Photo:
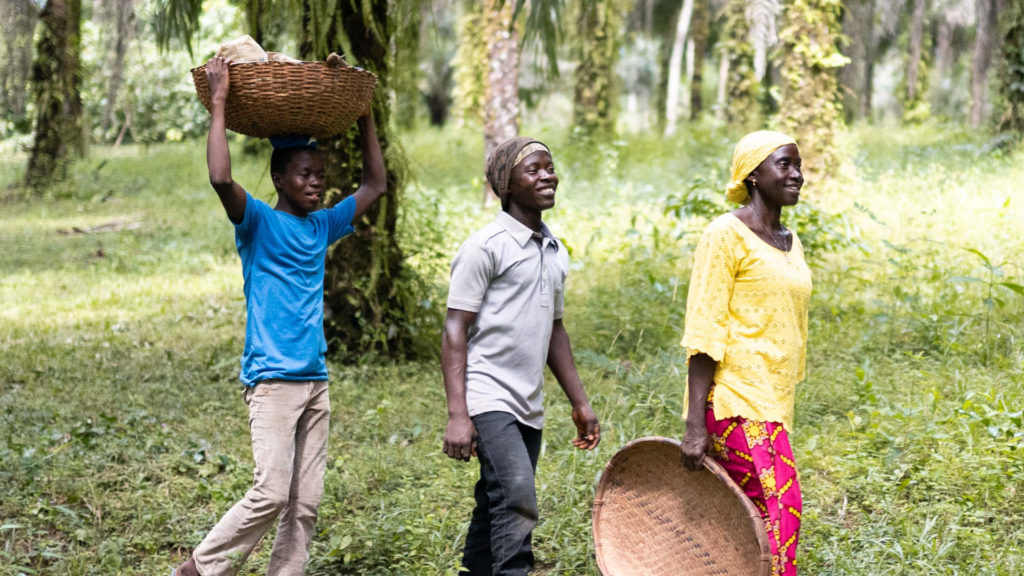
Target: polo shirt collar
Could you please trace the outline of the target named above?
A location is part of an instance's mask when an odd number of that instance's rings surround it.
[[[534,231],[513,217],[503,210],[500,210],[497,216],[497,222],[502,226],[505,231],[509,233],[521,248],[525,248],[534,235]],[[558,251],[558,243],[554,242],[555,238],[546,225],[542,223],[540,234],[545,238],[552,240],[551,245]]]

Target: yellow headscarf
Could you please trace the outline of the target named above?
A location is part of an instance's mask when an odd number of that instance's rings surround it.
[[[736,146],[732,163],[731,180],[727,188],[726,198],[734,203],[746,204],[749,200],[749,196],[744,180],[754,170],[770,155],[777,149],[788,144],[796,144],[795,140],[786,134],[773,131],[763,130],[749,133],[740,140]]]

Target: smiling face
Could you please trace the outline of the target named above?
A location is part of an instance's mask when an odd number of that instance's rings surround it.
[[[324,188],[325,177],[324,164],[320,154],[315,149],[301,149],[292,153],[283,171],[279,172],[272,172],[271,177],[278,194],[278,201],[275,209],[298,216],[304,217],[319,208]]]
[[[778,148],[751,173],[747,180],[756,183],[756,188],[764,202],[781,206],[791,206],[798,203],[801,189],[804,182],[802,171],[802,160],[796,144],[788,144]]]
[[[513,168],[509,182],[508,202],[510,211],[514,207],[527,212],[539,212],[553,207],[555,203],[555,193],[558,183],[558,177],[555,171],[552,157],[548,151],[540,150],[529,155]]]

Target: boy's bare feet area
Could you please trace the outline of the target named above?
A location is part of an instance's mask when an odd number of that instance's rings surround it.
[[[172,574],[172,576],[201,576],[197,568],[193,557],[190,556],[188,560],[178,566]]]

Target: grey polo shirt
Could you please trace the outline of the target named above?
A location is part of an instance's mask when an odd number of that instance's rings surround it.
[[[492,411],[509,412],[524,424],[539,429],[543,427],[543,381],[553,321],[562,317],[564,285],[569,265],[567,250],[544,225],[538,234],[503,211],[495,220],[471,236],[460,248],[452,262],[450,287],[447,303],[448,308],[478,313],[468,333],[468,352],[466,372],[466,401],[470,416]]]

